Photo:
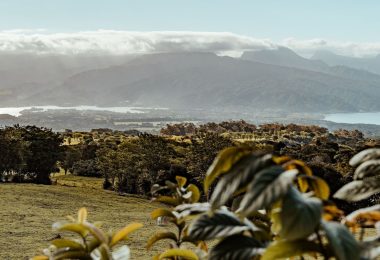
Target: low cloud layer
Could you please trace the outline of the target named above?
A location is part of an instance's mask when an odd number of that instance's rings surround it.
[[[380,53],[380,43],[346,43],[323,40],[319,39],[307,40],[298,40],[293,38],[285,39],[284,41],[277,43],[267,39],[261,39],[229,33],[219,32],[144,32],[114,31],[104,30],[69,33],[50,33],[42,29],[34,30],[19,30],[0,31],[0,51],[3,52],[48,54],[115,54],[115,55],[126,54],[168,52],[196,51],[201,52],[214,52],[218,54],[234,56],[239,56],[242,52],[250,50],[270,49],[277,48],[279,45],[288,47],[304,55],[312,55],[317,49],[330,50],[340,54],[355,56],[360,56],[375,55]]]

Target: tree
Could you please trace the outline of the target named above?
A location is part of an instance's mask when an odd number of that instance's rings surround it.
[[[63,149],[61,145],[63,141],[62,137],[58,134],[49,129],[41,127],[31,126],[20,127],[16,125],[15,130],[20,132],[22,140],[26,143],[26,147],[28,152],[24,154],[24,160],[26,165],[23,171],[26,174],[33,174],[35,183],[44,184],[51,184],[50,174],[56,167],[57,161],[62,158],[63,153]]]

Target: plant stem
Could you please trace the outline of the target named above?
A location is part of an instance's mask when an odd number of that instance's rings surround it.
[[[323,244],[322,237],[320,235],[318,230],[315,231],[315,232],[317,236],[318,241],[321,248],[321,252],[325,259],[328,259],[328,255]]]

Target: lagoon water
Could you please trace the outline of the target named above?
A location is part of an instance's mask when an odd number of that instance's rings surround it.
[[[374,112],[372,113],[344,113],[330,114],[325,116],[324,120],[330,121],[338,123],[360,124],[373,124],[380,125],[380,112]]]
[[[30,110],[32,109],[37,111],[35,112],[41,112],[49,110],[64,110],[66,109],[84,111],[84,110],[99,111],[105,111],[123,113],[144,113],[143,109],[144,110],[149,109],[155,109],[157,108],[153,108],[131,107],[108,107],[86,106],[64,107],[54,106],[31,106],[27,107],[6,107],[0,108],[0,114],[7,114],[18,117],[22,114],[22,111],[26,110]]]

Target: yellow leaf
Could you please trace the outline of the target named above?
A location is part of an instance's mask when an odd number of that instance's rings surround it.
[[[180,204],[180,202],[178,198],[171,197],[167,196],[159,196],[153,200],[155,200],[155,201],[164,203],[169,205],[176,206]]]
[[[63,223],[57,222],[53,224],[53,230],[64,231],[77,233],[83,237],[87,236],[88,232],[89,234],[89,230],[85,225],[78,223]]]
[[[175,242],[177,242],[177,236],[172,232],[159,232],[161,233],[157,233],[150,238],[147,243],[146,247],[148,250],[158,241],[165,239],[170,239],[174,241]]]
[[[41,256],[36,256],[30,259],[33,260],[49,260],[49,257],[47,256],[39,255]]]
[[[78,214],[78,222],[80,223],[84,223],[87,219],[87,209],[83,207],[84,208],[79,209]]]
[[[177,176],[176,175],[176,180],[178,184],[178,185],[180,188],[184,187],[185,183],[186,185],[187,179],[185,177]]]
[[[291,158],[287,156],[273,156],[273,160],[276,164],[281,165],[291,160]]]
[[[163,208],[157,208],[159,209],[155,209],[151,214],[151,218],[154,219],[156,219],[163,216],[175,218],[175,216],[172,212],[171,210]]]
[[[308,190],[309,184],[308,186],[308,182],[305,178],[301,178],[303,177],[301,176],[297,178],[298,183],[300,191],[304,193]]]
[[[165,259],[176,257],[181,257],[181,259],[188,260],[199,260],[198,256],[192,251],[191,250],[183,249],[169,249],[160,255],[159,258],[160,260]]]
[[[208,170],[204,182],[204,190],[207,195],[209,188],[216,178],[230,170],[233,165],[243,157],[247,155],[252,153],[251,149],[247,147],[231,147],[223,150],[219,153]]]
[[[198,187],[196,185],[192,184],[190,184],[189,186],[188,184],[187,190],[192,192],[191,201],[193,203],[195,203],[199,201],[201,194],[200,196],[200,191]]]
[[[111,242],[111,246],[115,245],[116,244],[121,240],[125,239],[130,233],[135,231],[143,226],[141,223],[133,223],[129,225],[128,225],[116,233],[112,238]]]
[[[79,243],[75,241],[67,239],[56,239],[51,242],[52,244],[53,245],[58,248],[62,248],[79,249],[84,249],[84,247]]]
[[[330,195],[330,189],[328,184],[322,179],[318,177],[314,176],[315,177],[311,179],[311,185],[314,192],[317,197],[323,200],[328,200],[328,199]]]

